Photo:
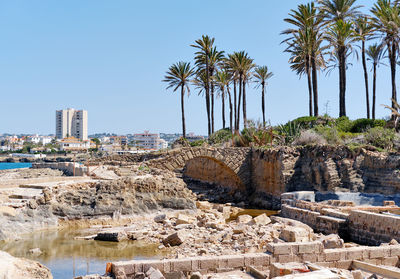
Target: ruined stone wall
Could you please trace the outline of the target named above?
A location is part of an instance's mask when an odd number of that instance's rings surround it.
[[[194,159],[187,161],[184,171],[184,176],[196,180],[203,182],[216,184],[223,187],[232,188],[232,189],[245,191],[246,189],[245,185],[241,181],[237,174],[234,171],[224,164],[222,162],[205,157],[199,157]]]
[[[292,243],[269,243],[267,247],[268,253],[263,253],[236,255],[197,257],[181,259],[151,260],[137,260],[121,262],[114,262],[110,264],[110,270],[112,275],[117,279],[123,279],[134,278],[135,273],[145,272],[151,267],[159,270],[164,274],[174,274],[174,272],[194,272],[198,271],[204,273],[242,269],[253,267],[262,269],[266,267],[271,270],[271,274],[274,275],[273,268],[274,263],[307,262],[314,263],[321,266],[326,266],[332,268],[349,269],[355,259],[368,263],[378,265],[395,266],[398,264],[400,255],[400,245],[385,246],[377,247],[365,247],[365,246],[346,248],[332,249],[324,249],[321,242],[315,241],[314,242]]]
[[[390,242],[393,238],[400,242],[400,216],[380,214],[366,211],[355,210],[350,212],[349,218],[349,228],[348,232],[353,240],[359,243],[363,243],[371,245],[378,245],[384,242]]]
[[[344,146],[307,146],[293,148],[285,147],[267,150],[254,150],[252,156],[252,183],[256,192],[265,193],[267,197],[276,198],[282,193],[293,191],[309,191],[332,192],[339,190],[368,193],[377,193],[387,195],[394,195],[400,193],[400,156],[377,152],[373,152],[362,149],[353,151]]]

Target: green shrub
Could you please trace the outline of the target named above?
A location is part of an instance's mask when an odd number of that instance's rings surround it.
[[[349,132],[356,133],[360,133],[365,132],[369,129],[377,127],[385,127],[386,123],[384,120],[363,119],[362,119],[357,119],[352,122],[352,126]]]
[[[260,122],[255,122],[250,119],[247,123],[247,128],[243,129],[240,135],[235,137],[235,146],[255,146],[260,147],[270,145],[276,137],[276,135],[273,130],[270,126],[266,127]]]
[[[292,121],[289,121],[286,125],[293,122],[300,126],[300,127],[304,129],[308,129],[312,128],[316,125],[318,118],[313,116],[303,116],[305,117],[300,117]]]
[[[213,145],[216,144],[221,144],[231,140],[232,136],[232,134],[229,128],[224,128],[226,129],[221,129],[217,131],[211,135],[210,136],[208,140],[209,143]]]
[[[189,142],[190,146],[192,147],[196,147],[203,146],[206,142],[206,140],[202,139],[203,140],[192,141],[194,142]]]
[[[303,129],[302,125],[294,121],[289,121],[287,124],[278,126],[277,131],[278,129],[278,134],[280,135],[284,144],[290,144],[300,136],[301,132]]]
[[[339,133],[336,127],[331,127],[320,125],[319,125],[314,128],[314,129],[317,133],[321,135],[329,144],[339,144],[342,142],[339,136]]]
[[[365,135],[366,141],[370,144],[378,148],[381,148],[387,150],[391,150],[393,147],[393,142],[395,138],[395,133],[393,129],[388,129],[381,127],[375,127],[368,130]]]
[[[345,132],[350,132],[353,126],[353,122],[346,116],[339,117],[341,118],[336,119],[335,124],[338,130],[338,131]]]

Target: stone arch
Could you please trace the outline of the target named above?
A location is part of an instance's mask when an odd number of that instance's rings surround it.
[[[251,148],[210,148],[198,147],[196,148],[184,148],[173,150],[171,151],[161,158],[148,161],[147,165],[162,169],[167,169],[172,171],[179,170],[183,170],[189,161],[195,158],[203,158],[197,160],[207,160],[211,161],[222,170],[226,173],[229,173],[237,183],[234,184],[240,188],[244,188],[249,191],[251,188]],[[218,180],[213,182],[218,183]],[[207,181],[211,183],[213,181]]]
[[[246,187],[237,173],[225,163],[212,157],[206,156],[198,156],[187,161],[184,167],[183,172],[184,177],[188,177],[195,180],[208,183],[216,184],[223,187],[231,188],[232,190],[236,190],[245,191]]]

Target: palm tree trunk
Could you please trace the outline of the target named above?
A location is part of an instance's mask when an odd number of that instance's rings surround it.
[[[222,115],[223,129],[225,129],[225,94],[224,89],[223,87],[221,91],[222,105]]]
[[[184,106],[184,87],[182,84],[181,89],[181,106],[182,122],[182,128],[183,138],[186,138],[186,130],[185,123]]]
[[[367,114],[367,118],[370,119],[370,109],[369,96],[369,92],[368,77],[366,61],[365,50],[365,41],[362,41],[362,60],[364,75],[365,84],[366,94],[366,104]]]
[[[212,80],[211,83],[211,130],[213,134],[215,130],[214,129],[214,86]]]
[[[206,90],[206,95],[205,93],[206,101],[206,109],[207,113],[208,127],[208,135],[212,134],[211,133],[211,126],[210,109],[210,97],[208,93],[207,95],[207,88]]]
[[[206,98],[208,99],[207,106],[208,124],[208,136],[212,135],[211,134],[211,130],[210,113],[210,102],[209,98],[210,94],[209,89],[209,66],[208,57],[208,53],[207,49],[205,54],[206,66],[206,70],[205,68],[206,74]]]
[[[245,91],[246,82],[244,78],[243,80],[243,84],[242,88],[243,94],[243,114],[244,128],[247,128],[247,119],[246,102],[246,89]]]
[[[376,120],[375,119],[375,114],[376,98],[376,72],[377,64],[375,61],[373,64],[373,95],[372,112],[372,119]]]
[[[345,80],[346,80],[345,73],[346,75],[345,68],[345,48],[343,47],[339,47],[338,53],[339,65],[339,88],[339,117],[346,116],[345,99],[345,87],[346,89]]]
[[[227,91],[229,99],[230,116],[230,130],[232,134],[233,131],[233,110],[232,105],[231,94],[229,89],[229,85],[227,88]]]
[[[237,127],[237,88],[236,79],[233,80],[234,88],[234,129],[236,132],[238,128]]]
[[[239,92],[238,99],[237,116],[237,121],[236,126],[237,124],[237,129],[236,131],[238,132],[240,128],[240,110],[241,106],[242,90],[242,77],[240,74],[239,81]]]
[[[390,54],[389,52],[390,59],[391,73],[392,92],[392,108],[396,109],[395,102],[393,101],[397,101],[396,82],[395,78],[396,74],[396,53],[397,49],[396,48],[396,44],[392,42]]]
[[[263,124],[264,129],[265,127],[265,122],[266,124],[265,115],[265,82],[262,82],[262,108]]]
[[[311,58],[312,76],[312,84],[313,90],[314,108],[314,116],[318,116],[319,115],[318,98],[318,93],[317,74],[317,68],[316,64],[315,57],[313,57]]]
[[[313,114],[313,106],[312,101],[313,103],[312,92],[312,84],[311,77],[310,66],[308,61],[306,61],[306,65],[307,79],[308,83],[309,99],[309,116],[312,116]]]

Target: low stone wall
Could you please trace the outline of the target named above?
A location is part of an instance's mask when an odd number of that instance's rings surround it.
[[[351,239],[360,243],[363,243],[371,245],[378,245],[384,242],[389,242],[394,239],[400,242],[400,216],[380,214],[376,213],[363,211],[359,210],[355,210],[350,212],[349,219],[349,232]]]
[[[77,163],[67,162],[59,162],[57,163],[34,163],[32,164],[32,168],[37,168],[35,169],[44,168],[57,169],[63,171],[66,175],[75,176],[85,176],[87,173],[87,167],[81,165]]]
[[[151,267],[159,270],[164,274],[172,274],[176,272],[183,272],[187,274],[198,271],[202,273],[219,272],[223,272],[238,269],[246,269],[252,267],[263,269],[270,268],[273,263],[308,262],[315,263],[319,265],[334,268],[349,269],[354,259],[373,264],[380,265],[396,266],[398,264],[400,255],[400,245],[373,247],[362,246],[358,247],[334,249],[324,249],[322,243],[318,241],[313,242],[297,243],[270,243],[267,247],[267,253],[263,253],[236,255],[205,257],[199,257],[180,259],[154,260],[147,261],[139,260],[111,263],[110,273],[117,279],[127,279],[134,278],[135,273],[145,272]]]
[[[363,244],[372,245],[379,245],[382,243],[387,243],[394,239],[400,242],[400,216],[395,214],[383,214],[379,212],[389,212],[398,213],[399,207],[395,206],[392,202],[386,202],[387,206],[373,207],[356,207],[351,203],[344,201],[328,201],[324,204],[286,198],[297,197],[288,193],[284,193],[282,203],[281,216],[300,221],[312,227],[315,231],[327,234],[333,233],[338,234],[343,238]]]
[[[347,229],[347,220],[333,216],[322,215],[320,212],[299,208],[298,208],[286,204],[282,205],[281,214],[282,217],[293,219],[299,221],[308,225],[318,232],[326,234],[338,234],[342,235]]]
[[[241,268],[251,267],[258,267],[269,266],[271,262],[271,255],[263,253],[256,254],[233,255],[221,256],[199,257],[180,259],[152,260],[148,261],[132,260],[134,261],[118,262],[112,263],[111,268],[111,273],[118,279],[134,278],[134,273],[145,272],[151,267],[158,269],[164,274],[179,272],[183,272],[187,273],[199,271],[205,273],[223,271],[228,271]]]

